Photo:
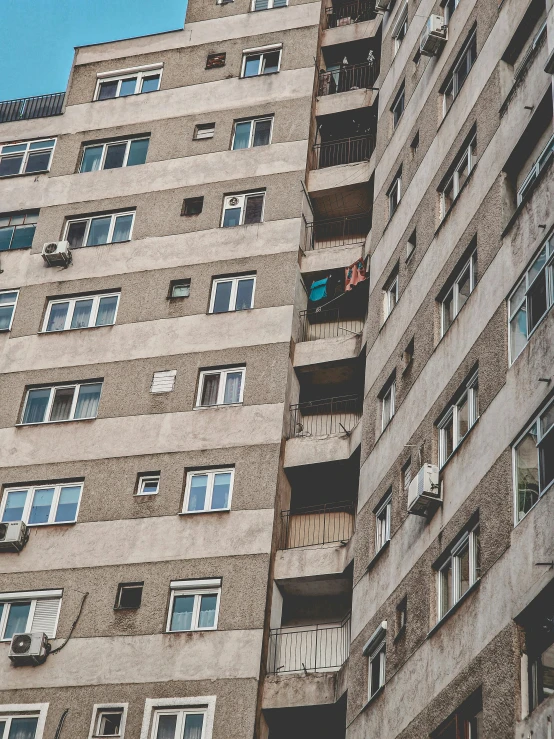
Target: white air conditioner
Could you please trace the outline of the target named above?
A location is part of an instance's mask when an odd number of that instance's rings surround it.
[[[50,651],[51,647],[47,635],[42,632],[36,632],[34,633],[24,633],[14,634],[11,640],[10,648],[8,656],[14,665],[18,666],[31,665],[35,666],[44,663]]]
[[[376,0],[375,6],[375,10],[378,11],[384,12],[388,10],[390,3],[391,0]]]
[[[67,266],[71,263],[72,259],[70,246],[68,241],[61,241],[59,242],[49,242],[43,245],[42,254],[43,258],[48,266],[57,266],[55,265]]]
[[[11,522],[4,522],[0,523],[0,551],[13,551],[17,552],[21,551],[27,542],[29,537],[29,531],[26,525],[23,521],[15,521]]]
[[[408,492],[408,513],[422,516],[426,516],[428,512],[433,512],[436,507],[442,502],[441,489],[439,483],[439,471],[438,467],[430,464],[424,464],[410,484]]]
[[[428,20],[420,40],[420,50],[421,54],[431,57],[437,55],[447,41],[447,27],[442,16],[438,15],[431,15]]]

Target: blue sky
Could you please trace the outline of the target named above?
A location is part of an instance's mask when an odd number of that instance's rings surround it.
[[[0,0],[0,25],[2,36],[0,48],[0,101],[66,90],[75,46],[101,42],[177,29],[183,26],[187,0]]]

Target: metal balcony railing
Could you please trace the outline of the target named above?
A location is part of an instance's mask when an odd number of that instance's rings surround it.
[[[550,161],[554,155],[554,137],[553,135],[533,165],[530,171],[520,187],[517,194],[517,205],[519,206],[530,190],[542,170]]]
[[[338,542],[348,542],[354,533],[354,504],[349,501],[302,508],[292,511],[282,511],[282,530],[281,549],[289,549]]]
[[[289,438],[300,437],[312,437],[349,434],[360,420],[362,413],[362,400],[360,396],[351,395],[339,397],[294,404],[290,406],[290,417]]]
[[[0,123],[54,116],[62,114],[65,92],[0,102]]]
[[[374,148],[374,137],[370,133],[366,135],[334,141],[318,144],[314,146],[312,152],[311,169],[318,169],[365,161],[369,161]]]
[[[332,219],[322,220],[306,223],[305,228],[305,240],[304,247],[305,251],[316,249],[347,245],[364,241],[371,228],[371,213],[367,214],[360,214]]]
[[[284,673],[335,670],[341,667],[346,661],[349,655],[350,639],[350,614],[341,624],[336,626],[318,625],[313,626],[271,629],[270,633],[268,663],[268,673],[273,674],[280,674]]]
[[[326,10],[326,27],[329,29],[361,22],[373,19],[376,15],[375,10],[375,0],[363,1],[357,2],[353,2],[342,4],[338,4],[337,7],[328,7]]]
[[[318,96],[323,96],[345,92],[357,89],[365,89],[372,88],[377,77],[375,63],[371,62],[365,62],[360,64],[344,65],[337,69],[333,70],[320,70],[318,84]]]
[[[351,336],[359,334],[363,331],[364,318],[341,318],[340,309],[334,308],[335,309],[306,310],[300,311],[299,315],[301,323],[300,342],[313,341],[323,339],[340,337],[347,338]]]

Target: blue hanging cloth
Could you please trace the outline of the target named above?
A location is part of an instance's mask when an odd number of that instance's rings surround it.
[[[315,302],[327,297],[327,285],[329,277],[321,280],[313,282],[311,286],[310,297],[309,296],[310,301]]]

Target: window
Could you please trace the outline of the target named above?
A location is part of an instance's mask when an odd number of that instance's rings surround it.
[[[368,699],[370,699],[385,685],[386,645],[387,622],[383,621],[363,648],[363,654],[368,656]]]
[[[399,91],[396,96],[392,106],[391,107],[391,111],[393,118],[393,129],[396,128],[404,111],[405,105],[405,86],[403,82]]]
[[[231,195],[225,197],[221,227],[230,227],[260,223],[263,219],[265,192],[258,192],[256,193]]]
[[[457,96],[469,73],[476,59],[477,54],[476,37],[476,32],[474,29],[457,58],[446,79],[445,83],[441,89],[443,96],[443,118],[447,114],[454,100]]]
[[[411,467],[412,461],[410,456],[402,467],[401,474],[401,482],[404,493],[406,496],[408,493],[409,487],[412,480],[412,472]]]
[[[415,344],[415,339],[412,337],[402,354],[403,372],[406,372],[410,366],[413,360]]]
[[[22,142],[14,144],[5,144],[0,146],[0,177],[15,176],[15,175],[45,172],[49,170],[56,141],[56,139]]]
[[[171,590],[169,613],[167,628],[167,632],[175,632],[209,630],[215,630],[217,626],[218,614],[221,589],[221,578],[215,578],[204,580],[173,581],[170,586]]]
[[[107,214],[95,217],[72,219],[67,221],[64,238],[68,241],[72,249],[88,246],[93,246],[112,243],[119,243],[130,240],[135,212],[131,211],[126,213]]]
[[[385,322],[398,302],[399,294],[399,284],[397,268],[396,267],[393,275],[386,284],[383,292],[384,306],[383,310],[384,316],[384,320]]]
[[[201,708],[178,709],[159,709],[154,711],[151,739],[202,739],[204,735],[206,719],[206,712]]]
[[[389,490],[384,501],[381,503],[375,511],[375,550],[377,554],[383,547],[390,539],[392,500],[392,491]]]
[[[138,495],[151,495],[159,493],[160,477],[160,472],[154,472],[152,473],[146,473],[139,475],[136,493]]]
[[[252,5],[252,11],[257,11],[264,10],[281,7],[286,7],[288,3],[288,0],[253,0]]]
[[[383,432],[393,418],[395,411],[395,400],[396,382],[395,379],[388,383],[381,397],[382,415],[382,421],[381,428]]]
[[[396,637],[400,636],[400,635],[405,629],[407,621],[407,596],[405,596],[396,607]]]
[[[529,713],[554,694],[554,601],[552,583],[551,581],[526,610],[524,628],[525,626],[525,644],[528,660],[528,689]]]
[[[406,255],[406,262],[409,261],[415,250],[417,245],[417,236],[416,229],[414,229],[407,242]]]
[[[554,480],[554,402],[551,402],[535,419],[513,446],[513,467],[514,473],[516,524],[520,521],[550,487]]]
[[[150,388],[150,392],[154,394],[160,394],[172,392],[174,389],[177,370],[168,370],[164,371],[154,372]]]
[[[480,577],[480,539],[479,524],[464,533],[454,546],[449,550],[446,562],[442,563],[438,572],[438,620],[442,619]]]
[[[46,633],[49,638],[55,637],[61,602],[62,590],[47,590],[43,591],[16,592],[0,594],[0,641],[10,641],[15,633],[28,633],[33,631]],[[0,716],[0,728],[3,717]]]
[[[411,142],[410,146],[412,157],[415,157],[419,148],[420,140],[419,130],[418,130],[415,135]]]
[[[19,292],[17,289],[12,291],[0,291],[0,331],[7,331],[11,329],[14,314],[17,303]]]
[[[432,739],[485,739],[483,724],[483,715],[480,701],[478,708],[462,709],[456,712],[439,731],[432,734]]]
[[[30,248],[33,240],[38,219],[39,210],[7,214],[0,214],[0,251]]]
[[[123,583],[119,584],[114,609],[138,609],[141,604],[144,582],[136,582],[134,583]],[[99,734],[100,736],[104,736],[106,734]]]
[[[212,138],[215,133],[215,123],[209,123],[205,124],[196,124],[194,132],[193,140],[198,140]]]
[[[21,423],[22,425],[96,418],[102,387],[102,381],[98,382],[82,383],[70,385],[51,386],[31,389],[27,391]]]
[[[187,473],[185,496],[183,513],[223,510],[229,510],[230,506],[234,477],[234,468],[194,472]]]
[[[400,169],[397,173],[387,193],[389,204],[389,218],[392,218],[398,206],[401,199],[401,180],[402,170]]]
[[[231,150],[236,150],[262,146],[270,144],[272,129],[273,117],[268,117],[264,118],[257,118],[244,121],[235,121],[234,127]]]
[[[517,193],[517,204],[519,206],[530,191],[535,181],[538,177],[540,173],[550,160],[554,151],[554,136],[551,138],[533,165],[529,173],[523,182]]]
[[[205,407],[209,406],[235,404],[242,403],[243,399],[243,395],[245,372],[244,367],[219,370],[207,370],[200,373],[199,385],[197,399],[197,407]]]
[[[441,301],[441,336],[444,335],[468,299],[475,287],[476,279],[476,264],[477,254],[475,250],[469,259],[463,266],[456,277],[452,286]]]
[[[510,363],[514,362],[526,345],[533,332],[554,304],[554,240],[551,236],[542,246],[523,276],[512,292],[508,300],[509,320]]]
[[[40,715],[33,710],[28,712],[24,711],[18,711],[15,713],[4,713],[1,709],[4,707],[0,706],[0,737],[5,737],[5,739],[37,739],[42,735],[45,719],[45,710],[42,717],[40,732],[38,728]],[[15,707],[20,709],[20,706]],[[46,711],[48,705],[46,704]]]
[[[393,27],[391,35],[394,43],[394,56],[398,51],[401,44],[407,33],[408,27],[408,3],[406,2],[403,6]]]
[[[220,53],[212,53],[207,55],[205,69],[208,69],[224,67],[226,63],[226,52]]]
[[[282,46],[277,46],[265,47],[258,49],[245,50],[243,53],[242,69],[241,76],[242,78],[265,75],[278,72],[280,68]]]
[[[253,308],[253,303],[256,275],[248,275],[239,277],[214,279],[212,285],[212,289],[209,312],[214,313],[247,310]]]
[[[189,297],[190,295],[191,279],[184,279],[171,281],[170,286],[169,295],[169,299],[180,299]]]
[[[76,521],[83,487],[82,481],[75,483],[63,483],[43,485],[14,487],[5,489],[1,509],[1,522],[23,521],[30,526],[63,523],[71,523]]]
[[[442,5],[444,9],[445,24],[448,24],[452,15],[459,4],[459,0],[446,0]]]
[[[84,295],[72,298],[50,299],[48,303],[42,331],[47,332],[61,331],[113,325],[117,314],[120,292],[94,295]]]
[[[461,393],[455,402],[451,405],[438,424],[439,434],[439,467],[443,466],[465,437],[478,418],[478,376],[477,371],[464,385]]]
[[[127,709],[127,704],[103,704],[94,706],[89,739],[99,739],[102,737],[123,737],[125,728]]]
[[[188,198],[184,199],[183,204],[181,215],[188,216],[193,216],[198,215],[202,212],[203,208],[203,203],[204,199],[203,196]]]
[[[86,172],[140,165],[145,163],[150,139],[146,137],[128,140],[92,145],[84,147],[80,170],[81,173]]]
[[[451,208],[476,164],[476,136],[474,133],[469,144],[464,146],[461,152],[456,158],[452,174],[448,178],[440,190],[441,200],[441,218],[445,217]]]
[[[102,73],[99,77],[94,97],[94,100],[103,100],[156,91],[159,89],[163,65],[159,64],[116,72]]]

